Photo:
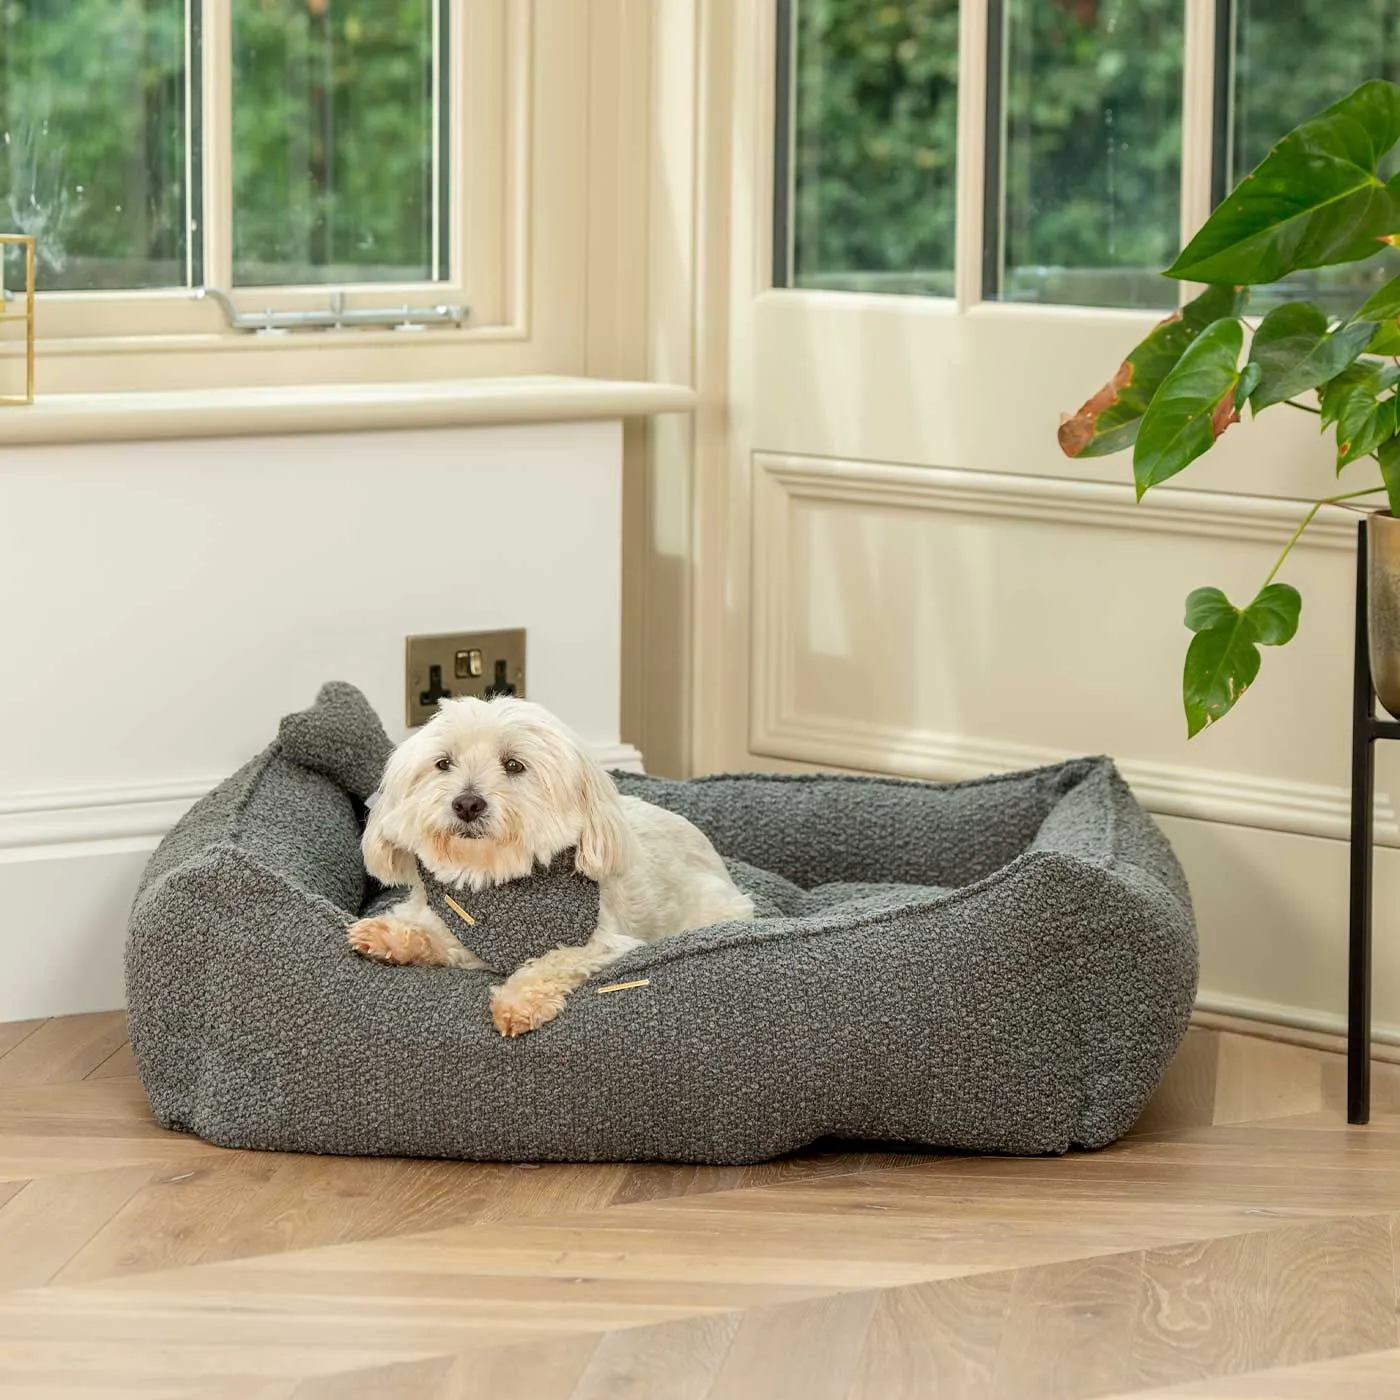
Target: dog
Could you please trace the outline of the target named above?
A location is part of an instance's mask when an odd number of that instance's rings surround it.
[[[543,1026],[561,1013],[570,992],[622,954],[646,942],[702,926],[754,917],[753,901],[736,887],[710,841],[684,817],[620,793],[574,732],[540,705],[509,696],[483,700],[467,697],[441,701],[435,716],[393,751],[370,809],[361,847],[368,872],[385,885],[411,887],[408,897],[383,916],[359,920],[348,928],[348,942],[359,953],[386,963],[484,968],[429,907],[417,862],[443,883],[473,891],[525,877],[563,851],[576,847],[576,869],[599,885],[599,922],[587,944],[560,947],[519,967],[491,993],[493,1025],[505,1036],[515,1037]]]

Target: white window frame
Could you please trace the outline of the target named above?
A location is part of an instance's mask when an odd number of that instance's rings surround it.
[[[586,197],[589,5],[548,0],[455,0],[446,66],[451,131],[446,174],[449,200],[447,280],[410,283],[232,288],[231,203],[232,0],[203,0],[202,64],[204,284],[230,294],[239,312],[324,310],[333,292],[344,291],[346,307],[458,304],[469,310],[462,327],[395,330],[302,331],[271,335],[232,330],[219,306],[188,288],[41,293],[38,300],[38,386],[39,394],[268,383],[460,377],[570,369],[570,350],[581,342]],[[0,376],[7,375],[14,347],[0,345]]]
[[[813,451],[814,419],[791,413],[793,396],[823,403],[823,451],[853,458],[991,469],[1012,460],[1037,474],[1064,475],[1067,463],[1043,425],[1072,409],[1116,366],[1123,352],[1163,316],[1163,310],[993,300],[984,292],[985,201],[999,192],[985,189],[988,0],[960,0],[954,295],[946,297],[839,292],[773,285],[773,158],[777,0],[762,0],[738,19],[752,37],[733,55],[751,83],[757,106],[747,141],[752,141],[752,177],[737,191],[734,214],[753,230],[754,275],[735,288],[731,315],[739,339],[755,334],[762,351],[755,363],[762,388],[755,393],[756,437],[767,449]],[[1219,0],[1185,0],[1181,214],[1183,244],[1210,212],[1214,154],[1214,64]],[[926,393],[897,371],[910,358],[927,367],[928,382],[947,386],[946,410],[935,423],[925,420]],[[997,387],[1006,381],[1024,386],[1020,413],[1001,412]],[[1117,462],[1083,458],[1073,468],[1084,475],[1117,472]],[[849,391],[866,378],[874,381],[869,402]],[[857,316],[871,329],[869,341],[852,335]],[[1188,300],[1198,289],[1182,283],[1180,297]]]
[[[784,456],[957,472],[969,483],[985,472],[1063,483],[1066,493],[1108,486],[1132,495],[1121,457],[1067,459],[1057,446],[1055,426],[1116,369],[1126,351],[1162,317],[1162,311],[987,300],[983,288],[984,185],[988,0],[960,0],[954,297],[945,298],[864,294],[773,285],[777,0],[692,0],[677,19],[697,10],[700,41],[693,78],[698,135],[663,141],[663,157],[674,183],[688,182],[701,192],[693,337],[706,351],[696,370],[702,408],[693,440],[674,455],[692,466],[695,599],[689,661],[694,690],[689,757],[694,772],[751,765],[755,754],[819,761],[808,752],[779,754],[760,699],[782,693],[773,667],[774,639],[744,606],[771,545],[756,522],[755,462]],[[1333,474],[1326,443],[1268,414],[1223,439],[1213,456],[1208,490],[1252,497],[1309,501],[1325,493]],[[1186,0],[1181,231],[1192,234],[1209,212],[1212,185],[1216,0]],[[723,403],[723,413],[706,419],[705,403]],[[1006,385],[1016,386],[1014,408],[1006,404]]]

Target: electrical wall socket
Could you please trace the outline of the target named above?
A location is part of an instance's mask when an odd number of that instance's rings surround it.
[[[526,629],[479,632],[410,637],[406,641],[406,720],[409,727],[421,726],[433,716],[441,699],[468,696],[487,698],[500,693],[526,696]]]

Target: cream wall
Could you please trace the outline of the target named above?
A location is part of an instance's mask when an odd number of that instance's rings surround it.
[[[121,1005],[121,954],[126,915],[140,870],[163,831],[195,798],[269,742],[281,715],[309,704],[323,681],[342,678],[361,686],[395,734],[402,732],[405,636],[470,628],[526,627],[530,696],[555,709],[613,764],[634,760],[619,734],[621,426],[605,422],[372,433],[0,449],[0,599],[4,599],[0,705],[0,1021]]]
[[[690,63],[667,66],[671,112],[657,128],[657,162],[666,190],[688,192],[687,220],[654,222],[652,255],[689,268],[688,294],[661,331],[683,342],[701,405],[685,437],[653,454],[689,474],[691,605],[674,623],[689,626],[693,708],[685,733],[689,768],[835,767],[951,779],[1089,752],[1111,752],[1171,837],[1193,884],[1202,934],[1202,1007],[1316,1030],[1340,1027],[1345,998],[1348,722],[1355,517],[1338,509],[1320,519],[1286,573],[1306,597],[1301,634],[1287,650],[1266,652],[1259,686],[1223,724],[1188,744],[1180,707],[1184,595],[1207,582],[1247,597],[1262,581],[1309,499],[1334,489],[1325,447],[1290,415],[1236,427],[1209,465],[1136,506],[1126,457],[1070,463],[1054,443],[1059,411],[1076,407],[1152,321],[1136,314],[981,306],[976,275],[959,277],[959,299],[939,302],[771,291],[772,0],[677,0],[657,6],[658,44],[689,44]],[[1381,1038],[1400,1045],[1400,835],[1389,794],[1400,789],[1400,756],[1382,752],[1378,776],[1377,1015]],[[959,195],[960,258],[973,268],[981,221],[980,163],[964,162]],[[964,140],[981,126],[980,94],[965,81],[960,119]],[[986,5],[967,0],[962,11],[971,52]]]
[[[1287,422],[1236,428],[1209,473],[1192,473],[1192,488],[1133,505],[1125,460],[1068,463],[1054,445],[1057,413],[1107,376],[1144,321],[1131,315],[1066,312],[1019,319],[979,305],[963,281],[959,303],[898,302],[771,292],[767,266],[773,0],[515,0],[538,35],[553,34],[531,96],[530,199],[523,204],[518,272],[530,313],[481,363],[493,373],[518,370],[659,379],[698,390],[698,411],[625,425],[621,474],[621,612],[616,635],[589,663],[610,677],[621,727],[595,737],[635,743],[658,773],[755,766],[863,768],[945,779],[1102,749],[1118,756],[1148,806],[1160,815],[1191,875],[1203,932],[1203,1004],[1305,1026],[1337,1026],[1342,1008],[1345,934],[1346,684],[1351,590],[1350,518],[1325,520],[1296,558],[1290,577],[1305,590],[1304,626],[1297,643],[1270,654],[1255,693],[1220,727],[1188,745],[1178,702],[1184,592],[1199,583],[1255,587],[1298,514],[1296,499],[1323,493],[1326,458]],[[145,785],[135,808],[111,820],[87,758],[60,755],[39,771],[36,752],[64,711],[47,688],[31,702],[6,701],[12,775],[0,764],[0,885],[33,912],[36,928],[54,888],[49,864],[96,842],[82,881],[67,880],[62,918],[111,922],[156,831],[196,785],[226,770],[267,721],[306,693],[338,655],[387,695],[396,664],[367,659],[419,622],[417,587],[394,583],[379,624],[335,654],[300,655],[272,625],[277,661],[263,674],[250,660],[263,638],[245,634],[246,618],[273,616],[276,574],[240,595],[228,579],[205,575],[189,604],[244,618],[234,691],[223,697],[211,679],[227,751],[200,748],[182,720],[163,751],[145,728],[129,773],[118,752],[96,755],[102,783]],[[78,456],[27,508],[46,522],[0,564],[8,597],[31,601],[40,544],[66,558],[72,538],[106,567],[100,578],[79,558],[77,575],[98,598],[130,566],[134,580],[151,577],[90,524],[67,525],[59,482],[83,479]],[[1400,883],[1400,843],[1389,795],[1400,778],[1396,757],[1384,752],[1378,779],[1377,1018],[1400,1041],[1394,889]],[[123,449],[121,471],[105,473],[115,519],[205,518],[185,491],[218,482],[236,444],[185,451],[192,464],[171,496],[156,498],[145,450]],[[7,642],[7,695],[21,676],[61,677],[63,654]],[[317,467],[285,448],[286,479],[264,480],[310,507]],[[958,220],[963,251],[980,224],[980,177],[965,161]],[[401,477],[351,451],[360,487],[377,497]],[[139,645],[117,672],[149,698],[161,694]],[[61,583],[38,607],[52,624],[79,616]],[[973,84],[964,85],[964,131],[982,117]],[[599,519],[590,559],[617,542]],[[964,0],[964,23],[974,37],[982,0]],[[566,628],[560,666],[589,629]],[[13,450],[0,457],[0,485],[19,471]],[[144,615],[139,591],[124,596],[132,626]],[[450,474],[449,492],[470,493],[471,472]],[[471,372],[464,357],[444,357],[442,375]],[[160,768],[160,752],[181,757],[178,771]],[[313,552],[307,580],[332,562]]]
[[[599,418],[599,392],[575,381],[520,390],[519,378],[480,388],[425,383],[481,376],[659,377],[649,316],[652,129],[652,9],[646,0],[473,0],[465,58],[475,76],[464,87],[473,161],[466,238],[472,325],[462,332],[230,338],[209,306],[120,301],[96,334],[82,307],[40,308],[40,395],[89,394],[77,408],[56,397],[25,413],[31,433],[0,419],[0,827],[0,1020],[119,1005],[122,930],[136,880],[150,849],[191,801],[265,743],[281,713],[305,705],[327,677],[356,681],[386,717],[402,714],[403,638],[410,633],[522,624],[529,629],[530,692],[571,721],[611,764],[639,761],[627,738],[651,745],[665,769],[682,761],[680,709],[688,633],[675,617],[677,539],[654,552],[651,522],[689,478],[649,461],[647,414],[657,407],[625,386],[614,421],[419,430],[412,421],[457,421],[442,403],[460,396],[486,403],[462,419],[568,418],[559,396],[579,393],[582,417]],[[256,400],[227,386],[298,386],[363,381],[366,403],[408,380],[393,431],[276,437]],[[140,441],[171,434],[169,407],[153,413],[149,390],[208,392],[220,439]],[[110,417],[132,441],[40,446],[24,438],[82,436]],[[281,419],[297,417],[291,387],[267,390]],[[627,605],[622,606],[624,470],[626,479]],[[686,433],[668,417],[657,430],[662,440]]]

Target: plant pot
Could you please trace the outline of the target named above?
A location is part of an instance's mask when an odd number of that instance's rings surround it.
[[[1393,718],[1400,719],[1400,521],[1387,510],[1370,514],[1367,521],[1368,589],[1368,630],[1370,665],[1377,698]]]

